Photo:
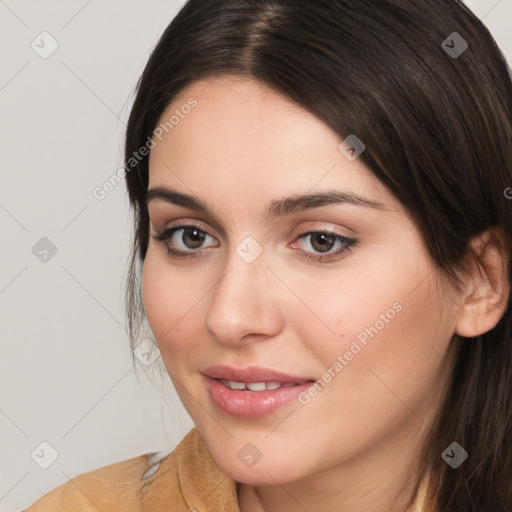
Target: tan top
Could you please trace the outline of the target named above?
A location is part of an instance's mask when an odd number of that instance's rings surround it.
[[[213,459],[196,428],[193,428],[173,451],[168,451],[146,454],[99,468],[79,475],[43,496],[23,512],[54,512],[58,511],[85,512],[240,512],[238,504],[236,482],[223,474]],[[426,477],[421,483],[414,505],[410,508],[410,512],[436,512],[432,500],[426,500]]]

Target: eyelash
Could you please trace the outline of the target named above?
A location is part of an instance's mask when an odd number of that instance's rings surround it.
[[[199,257],[201,252],[205,250],[200,249],[188,251],[180,251],[170,246],[169,241],[176,232],[183,229],[194,229],[206,235],[211,236],[205,231],[194,225],[180,225],[169,228],[156,235],[152,235],[152,238],[164,244],[167,249],[168,254],[171,258],[186,259],[193,259]],[[312,256],[309,252],[301,250],[301,251],[307,259],[320,262],[331,262],[335,257],[353,250],[358,244],[358,240],[346,237],[331,231],[320,231],[308,231],[298,235],[296,239],[301,239],[313,234],[323,234],[333,236],[335,240],[340,242],[345,246],[337,251],[320,256]]]

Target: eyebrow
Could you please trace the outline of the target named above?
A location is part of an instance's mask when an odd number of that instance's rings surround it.
[[[328,190],[322,192],[291,196],[277,199],[272,201],[265,211],[265,215],[271,218],[282,217],[299,212],[313,209],[328,205],[350,204],[380,210],[387,210],[384,204],[376,201],[365,198],[356,194],[334,190]],[[202,200],[193,196],[166,187],[158,186],[147,191],[145,201],[147,206],[151,201],[158,200],[162,200],[169,203],[184,207],[191,210],[209,215],[214,216],[213,210]]]

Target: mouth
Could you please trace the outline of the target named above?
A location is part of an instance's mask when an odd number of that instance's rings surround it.
[[[274,381],[264,382],[241,382],[233,381],[225,379],[218,379],[223,385],[233,390],[241,391],[246,390],[257,392],[268,390],[274,390],[282,388],[288,388],[305,384],[305,383],[309,381],[291,382],[284,382],[282,383]]]
[[[316,382],[313,378],[294,376],[278,371],[257,367],[251,367],[243,369],[226,366],[212,366],[203,371],[206,386],[212,402],[217,409],[224,414],[233,417],[249,419],[253,419],[269,415],[274,412],[297,399],[301,393],[306,391]]]

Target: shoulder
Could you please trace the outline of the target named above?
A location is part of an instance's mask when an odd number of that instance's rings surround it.
[[[41,497],[23,512],[44,512],[64,510],[70,510],[74,512],[97,512],[101,510],[116,512],[137,512],[150,510],[145,502],[146,495],[151,494],[153,502],[158,500],[174,503],[187,509],[185,502],[180,503],[181,494],[179,489],[178,466],[175,449],[144,454],[90,471],[78,475]],[[186,448],[193,443],[198,435],[194,428],[181,442],[179,446]],[[159,482],[165,479],[165,496],[158,492]],[[156,492],[147,493],[153,486]]]
[[[236,488],[236,482],[224,474],[215,462],[196,428],[192,428],[175,449],[146,454],[96,469],[77,476],[43,496],[23,512],[53,512],[57,511],[88,512],[108,511],[113,512],[158,512],[193,509],[211,511],[239,512]]]

